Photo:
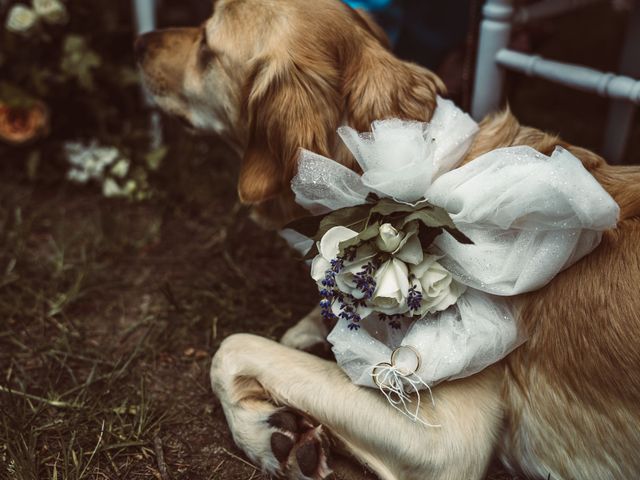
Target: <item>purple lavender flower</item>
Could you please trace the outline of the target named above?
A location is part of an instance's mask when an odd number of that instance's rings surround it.
[[[422,294],[418,289],[417,285],[414,284],[408,291],[407,304],[410,311],[416,311],[420,309],[422,300],[423,298]]]

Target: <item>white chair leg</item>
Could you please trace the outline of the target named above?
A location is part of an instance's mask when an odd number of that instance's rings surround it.
[[[499,50],[507,47],[510,39],[512,18],[514,10],[510,0],[487,0],[483,8],[483,19],[480,30],[471,112],[474,119],[480,120],[487,114],[498,109],[502,98],[504,78],[504,69],[496,63],[496,55]]]
[[[157,0],[134,0],[134,11],[136,22],[137,34],[139,35],[156,29],[156,16]],[[157,110],[152,110],[150,114],[150,126],[149,130],[150,140],[150,146],[152,150],[158,148],[162,143],[162,128],[160,114]],[[147,92],[144,90],[145,102],[147,106],[152,106],[153,102]]]
[[[154,30],[156,27],[156,0],[134,0],[134,9],[136,22],[137,32],[138,35]]]
[[[628,139],[631,131],[633,120],[637,107],[633,103],[618,100],[612,101],[609,109],[602,152],[606,160],[611,163],[622,163]],[[640,1],[636,1],[630,18],[625,41],[622,51],[619,72],[620,74],[640,78],[640,33]]]

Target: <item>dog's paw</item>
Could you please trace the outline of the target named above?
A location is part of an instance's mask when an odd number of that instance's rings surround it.
[[[287,408],[281,408],[270,416],[267,422],[272,431],[270,441],[271,451],[279,463],[280,467],[278,474],[289,479],[312,480],[318,480],[326,478],[331,472],[327,462],[328,442],[321,425],[314,426],[310,421],[301,415]]]

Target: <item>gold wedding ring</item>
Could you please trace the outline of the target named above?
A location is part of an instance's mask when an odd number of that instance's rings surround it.
[[[402,377],[408,377],[416,373],[421,367],[421,357],[416,348],[408,345],[403,345],[398,347],[392,352],[390,362],[381,362],[374,366],[371,372],[372,379],[378,388],[382,388],[386,385],[382,384],[379,378],[378,370],[388,368],[392,370]],[[416,358],[416,366],[412,371],[400,369],[396,364],[398,356],[403,350],[412,352]]]
[[[407,377],[415,373],[420,369],[421,365],[421,357],[419,353],[413,346],[405,345],[401,345],[394,350],[391,356],[391,366],[393,366],[400,376]],[[412,352],[415,356],[417,361],[415,369],[411,371],[403,370],[397,367],[396,362],[397,357],[402,350],[407,350]]]
[[[376,373],[376,371],[380,368],[389,368],[393,366],[389,363],[385,362],[381,362],[373,367],[373,369],[371,373],[372,378],[374,382],[378,388],[383,388],[383,384],[380,383],[379,377]]]

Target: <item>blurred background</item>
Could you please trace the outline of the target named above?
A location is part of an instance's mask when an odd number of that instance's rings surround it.
[[[207,375],[209,358],[226,335],[245,330],[276,339],[317,301],[316,289],[299,261],[276,235],[255,226],[236,199],[237,158],[216,138],[193,135],[169,118],[158,119],[146,103],[133,58],[132,45],[137,28],[131,0],[0,0],[0,478],[24,479],[133,478],[235,479],[264,478],[233,445],[221,411],[209,389]],[[424,64],[442,76],[453,99],[469,110],[483,1],[469,0],[447,1],[348,1],[371,12],[386,29],[399,56]],[[633,2],[598,1],[570,14],[514,29],[510,48],[605,71],[617,71]],[[609,100],[513,73],[506,75],[505,98],[520,122],[559,134],[571,143],[601,151]],[[158,27],[199,24],[209,16],[211,0],[161,0],[156,15]],[[640,163],[640,122],[636,116],[622,161]],[[363,468],[339,458],[336,478],[369,478]],[[512,479],[497,467],[489,474],[491,479]]]

